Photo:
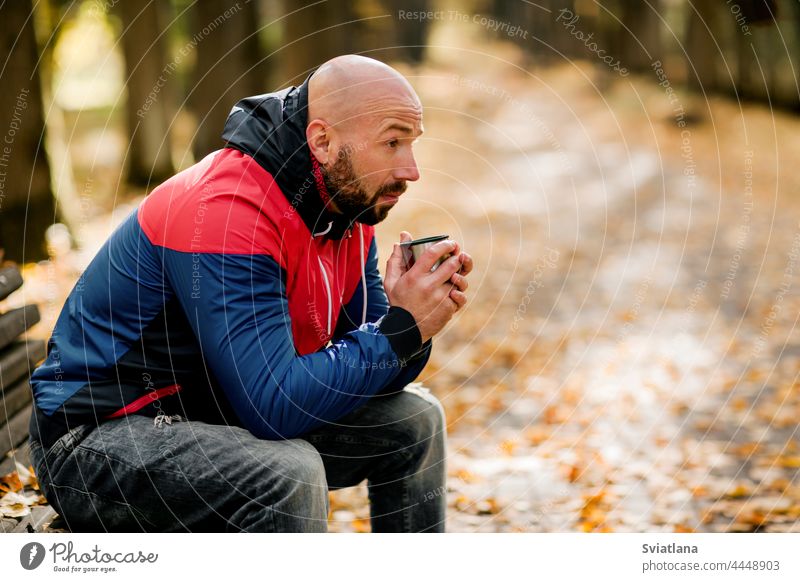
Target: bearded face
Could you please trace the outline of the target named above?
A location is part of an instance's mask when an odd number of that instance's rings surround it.
[[[381,203],[381,196],[398,196],[406,190],[406,183],[398,181],[383,185],[371,192],[366,189],[362,180],[355,173],[350,152],[352,148],[346,145],[341,148],[337,155],[334,164],[321,167],[324,182],[334,204],[348,219],[369,225],[374,225],[385,219],[393,204]]]

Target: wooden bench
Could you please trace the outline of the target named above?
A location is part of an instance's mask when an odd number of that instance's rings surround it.
[[[16,471],[18,463],[25,467],[29,466],[28,428],[32,410],[32,393],[29,382],[30,375],[37,364],[46,357],[46,342],[39,340],[27,340],[22,337],[30,327],[40,321],[40,314],[37,305],[31,304],[4,312],[0,311],[0,393],[2,397],[0,408],[0,477]],[[30,514],[22,518],[5,518],[0,515],[0,532],[35,532],[46,531],[57,515],[49,505],[33,506]],[[23,284],[19,270],[14,267],[0,268],[0,302]]]

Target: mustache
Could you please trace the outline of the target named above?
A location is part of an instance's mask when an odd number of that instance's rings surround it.
[[[375,196],[376,198],[385,195],[400,195],[404,193],[407,188],[407,183],[398,181],[393,183],[387,184],[379,188],[376,192]]]

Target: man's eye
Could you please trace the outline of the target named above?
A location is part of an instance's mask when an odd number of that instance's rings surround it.
[[[396,148],[398,146],[399,142],[397,139],[392,139],[387,142],[387,145],[392,148]]]

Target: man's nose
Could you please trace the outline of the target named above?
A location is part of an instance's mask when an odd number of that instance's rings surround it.
[[[395,179],[399,181],[416,181],[419,179],[420,175],[413,153],[407,156],[401,165],[395,170],[394,175]]]

